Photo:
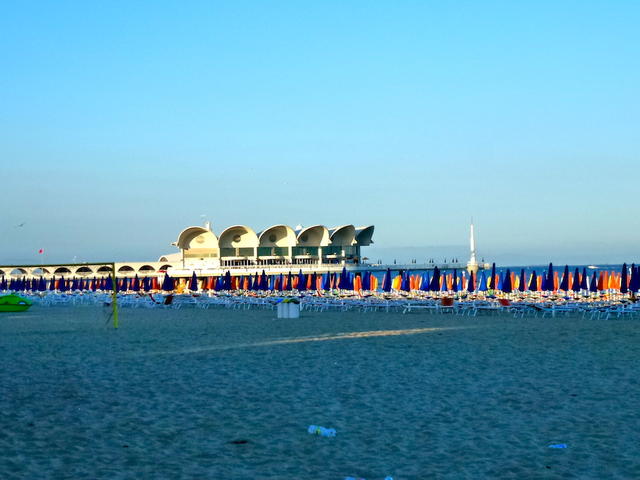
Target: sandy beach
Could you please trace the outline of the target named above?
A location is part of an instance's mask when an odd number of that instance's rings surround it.
[[[23,314],[5,314],[0,317],[0,477],[4,479],[110,478],[343,479],[348,475],[374,480],[390,475],[396,480],[438,478],[462,479],[495,478],[640,478],[638,353],[640,324],[632,319],[601,321],[578,318],[526,318],[351,312],[304,312],[300,319],[276,319],[274,310],[121,309],[119,330],[110,327],[108,310],[94,306],[34,308]],[[330,439],[306,433],[310,424],[336,428],[337,436]],[[548,445],[565,442],[567,449],[548,449]]]

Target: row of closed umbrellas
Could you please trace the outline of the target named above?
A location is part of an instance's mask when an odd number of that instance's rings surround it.
[[[195,272],[188,278],[174,278],[166,273],[160,282],[160,277],[149,277],[117,278],[117,291],[197,291],[201,290],[220,291],[244,290],[249,291],[284,291],[331,290],[336,289],[356,291],[381,291],[468,292],[496,290],[504,293],[548,291],[598,292],[608,290],[623,293],[640,291],[640,267],[623,265],[620,271],[603,271],[588,273],[586,268],[575,269],[572,273],[566,265],[561,274],[550,263],[547,269],[539,274],[535,271],[526,272],[523,267],[519,273],[509,270],[497,271],[494,263],[490,273],[483,271],[478,276],[473,273],[453,271],[449,273],[440,271],[437,266],[432,272],[412,274],[408,271],[401,271],[394,276],[389,268],[380,280],[371,272],[353,273],[344,269],[339,273],[284,274],[268,275],[264,272],[255,275],[233,276],[229,270],[224,275],[198,278]],[[112,278],[108,276],[101,278],[77,278],[67,279],[63,277],[47,279],[42,277],[29,279],[25,278],[0,279],[0,290],[25,291],[112,291],[114,286]]]

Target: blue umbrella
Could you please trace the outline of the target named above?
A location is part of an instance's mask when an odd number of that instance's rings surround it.
[[[454,268],[453,272],[452,291],[454,292],[458,292],[458,278],[457,269]]]
[[[565,267],[561,281],[559,287],[560,290],[567,291],[569,290],[569,274],[568,265],[565,265]]]
[[[496,266],[495,262],[493,263],[492,264],[491,275],[488,282],[488,289],[496,289],[497,285],[496,284]]]
[[[449,291],[448,290],[448,286],[447,284],[446,271],[444,276],[443,274],[441,284],[439,287],[439,290],[443,292]]]
[[[580,289],[580,279],[579,270],[580,269],[576,268],[574,274],[573,283],[572,281],[571,289],[575,292],[579,291]]]
[[[510,293],[512,292],[512,288],[511,275],[510,269],[507,269],[506,273],[503,280],[501,289],[500,290],[505,293]]]
[[[297,290],[300,291],[305,291],[306,289],[306,278],[301,269],[300,268],[298,275],[298,281]]]
[[[269,278],[268,290],[273,291],[275,290],[275,287],[276,275],[270,275]]]
[[[198,279],[196,274],[195,271],[193,271],[189,285],[189,290],[191,290],[193,292],[197,292],[198,290]]]
[[[586,270],[586,268],[583,268],[582,274],[582,278],[580,284],[580,290],[588,290],[588,278]]]
[[[524,268],[522,268],[520,273],[520,277],[519,288],[518,288],[520,292],[524,292],[526,289],[526,279],[525,272]]]
[[[589,291],[592,292],[596,292],[598,291],[597,284],[596,272],[594,271],[592,276],[591,283],[589,287]]]
[[[365,271],[362,276],[362,289],[365,291],[369,291],[371,288],[370,273],[367,271]]]
[[[537,283],[538,283],[537,279],[537,275],[535,271],[535,269],[532,273],[528,288],[531,291],[537,291]]]
[[[322,286],[321,284],[322,290],[330,290],[330,277],[329,273],[326,273],[322,275]]]
[[[231,274],[229,270],[227,270],[224,276],[223,289],[226,290],[231,290],[232,288],[232,283]]]
[[[431,280],[428,272],[425,272],[422,277],[420,288],[421,291],[427,291],[429,290],[430,282]]]
[[[137,274],[136,273],[134,277],[132,280],[130,285],[130,289],[135,292],[139,292],[141,288],[140,287],[140,280]]]
[[[142,287],[143,291],[148,292],[152,289],[151,279],[149,277],[145,276],[142,280]]]
[[[46,291],[46,284],[45,279],[41,276],[38,283],[38,291]]]
[[[402,274],[401,289],[402,290],[408,292],[410,291],[410,275],[408,271]]]
[[[623,263],[621,274],[621,283],[620,292],[624,294],[624,293],[628,293],[628,277],[627,264]]]
[[[555,289],[554,282],[554,276],[553,265],[554,264],[550,263],[548,269],[546,278],[545,287],[543,290],[549,291],[553,291]]]
[[[122,278],[121,291],[128,291],[129,289],[129,281],[127,277],[123,277],[125,278]]]
[[[260,286],[262,288],[260,289],[265,291],[270,289],[269,279],[264,270],[263,269],[261,276],[261,281]]]
[[[638,289],[638,270],[634,263],[633,265],[632,263],[631,270],[630,286],[629,288],[631,292],[636,292]]]
[[[467,285],[467,291],[471,293],[475,291],[475,278],[474,273],[475,272],[471,271],[469,277],[469,279]]]
[[[64,278],[65,277],[61,276],[60,279],[58,286],[58,290],[62,292],[64,292],[68,291],[68,288],[67,283]]]
[[[441,276],[439,268],[436,266],[434,269],[433,276],[430,283],[429,290],[432,291],[438,291],[440,288],[440,276]]]
[[[390,292],[391,290],[391,274],[390,269],[387,269],[387,270],[383,278],[382,285],[382,290],[385,292]]]
[[[290,271],[289,271],[287,275],[287,279],[285,291],[291,291],[292,289],[292,275]]]
[[[175,287],[174,284],[174,280],[170,277],[168,273],[165,273],[165,275],[161,286],[161,290],[166,291],[173,291]]]
[[[504,275],[501,275],[499,279],[498,278],[497,286],[496,290],[502,291],[504,280]]]
[[[487,280],[486,275],[486,273],[483,269],[482,273],[479,286],[478,289],[478,291],[484,292],[488,290]]]

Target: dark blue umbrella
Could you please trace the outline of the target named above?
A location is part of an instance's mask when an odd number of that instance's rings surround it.
[[[165,275],[161,286],[161,290],[170,292],[174,290],[175,286],[174,281],[167,272]]]
[[[402,274],[401,289],[402,290],[408,292],[410,291],[410,273],[407,271]]]
[[[306,278],[301,269],[300,268],[298,275],[298,279],[297,290],[300,291],[305,291],[306,289]]]
[[[537,275],[535,271],[533,271],[531,277],[528,288],[531,291],[537,291],[538,282],[537,279]]]
[[[231,274],[229,270],[227,270],[224,276],[224,280],[223,287],[224,290],[231,290],[232,288],[232,281]]]
[[[365,271],[362,276],[362,290],[367,291],[371,290],[371,279],[369,271]]]
[[[554,280],[554,274],[553,265],[554,264],[550,263],[548,269],[546,278],[545,287],[543,290],[552,291],[555,289]]]
[[[191,290],[193,292],[197,292],[198,290],[198,279],[196,274],[194,270],[193,272],[190,281],[189,286],[189,290]]]
[[[580,289],[580,279],[579,270],[580,269],[576,268],[574,274],[573,282],[572,283],[571,288],[574,292],[578,292]]]
[[[586,268],[583,268],[582,274],[582,278],[580,284],[580,290],[584,290],[584,291],[588,290],[588,278],[586,270]]]
[[[391,272],[388,268],[384,275],[382,282],[382,290],[385,292],[390,292],[391,290]]]
[[[624,294],[629,292],[628,285],[628,277],[627,264],[623,263],[621,274],[621,283],[620,292]]]
[[[560,281],[559,289],[564,291],[568,291],[569,289],[569,272],[568,265],[565,265],[565,266],[561,282]]]
[[[506,273],[503,280],[502,285],[501,291],[505,293],[510,293],[512,292],[512,288],[511,275],[510,269],[507,269]]]
[[[497,286],[496,290],[502,291],[504,280],[504,275],[501,275],[499,279],[498,278]]]
[[[525,272],[524,268],[522,268],[520,274],[520,280],[518,289],[520,292],[524,292],[526,289],[526,279]]]
[[[420,286],[420,290],[423,291],[428,291],[429,289],[430,284],[431,280],[428,272],[425,272],[422,277],[422,280]]]
[[[46,291],[46,284],[45,279],[41,276],[38,283],[38,291]]]
[[[488,285],[488,289],[496,289],[497,285],[496,284],[496,266],[495,262],[493,263],[492,264],[491,275],[489,279]]]
[[[439,268],[436,265],[434,268],[433,276],[430,283],[429,288],[430,291],[438,291],[440,288],[440,276],[441,276]]]
[[[322,290],[330,290],[330,277],[329,273],[326,273],[322,275],[322,286],[321,284]]]
[[[589,289],[590,292],[597,292],[598,290],[597,285],[597,281],[596,272],[594,271],[592,276],[591,283]]]
[[[135,274],[130,286],[131,290],[135,292],[139,292],[141,289],[140,280],[137,274]]]
[[[68,288],[67,283],[64,278],[65,277],[61,276],[59,281],[58,288],[59,291],[64,292],[68,291]]]
[[[265,270],[263,270],[261,275],[261,279],[260,288],[265,291],[271,289],[270,287],[268,275],[267,277]]]
[[[638,268],[633,264],[632,263],[631,269],[630,288],[629,288],[631,292],[635,292],[639,290],[640,285],[640,280]]]
[[[129,280],[127,277],[123,277],[125,278],[122,278],[121,286],[120,290],[125,292],[129,290]]]
[[[268,290],[273,291],[275,290],[275,284],[277,276],[278,275],[270,275],[269,277],[269,281]]]
[[[454,268],[452,276],[452,291],[454,292],[458,292],[459,288],[458,287],[458,276],[457,269]]]
[[[150,291],[152,286],[151,284],[151,280],[149,277],[145,276],[142,280],[142,287],[143,291],[148,292]]]
[[[469,275],[469,279],[467,285],[467,291],[471,293],[475,291],[475,276],[473,271],[471,271]]]

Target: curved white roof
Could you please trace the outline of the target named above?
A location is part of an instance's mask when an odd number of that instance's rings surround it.
[[[322,225],[316,225],[304,228],[297,233],[297,246],[328,246],[330,241],[328,229]]]
[[[199,236],[204,234],[208,234],[207,236],[210,244],[215,248],[217,248],[218,238],[209,229],[199,226],[191,226],[183,230],[179,235],[177,240],[174,244],[179,248],[185,250],[191,248],[190,243],[191,245],[192,240]]]
[[[281,224],[279,225],[274,225],[266,229],[258,234],[259,242],[259,246],[276,246],[281,247],[296,246],[297,242],[296,234],[292,228],[287,225]],[[272,234],[276,238],[272,240]]]
[[[344,225],[339,227],[336,227],[330,230],[330,239],[332,245],[345,246],[350,246],[356,243],[355,241],[356,231],[354,225]]]
[[[226,228],[220,235],[218,240],[220,247],[234,248],[251,247],[257,247],[259,244],[259,240],[257,235],[254,230],[247,226],[243,225],[235,225]]]
[[[372,237],[374,232],[374,225],[370,225],[356,228],[356,241],[358,245],[363,246],[368,246],[373,243]]]

